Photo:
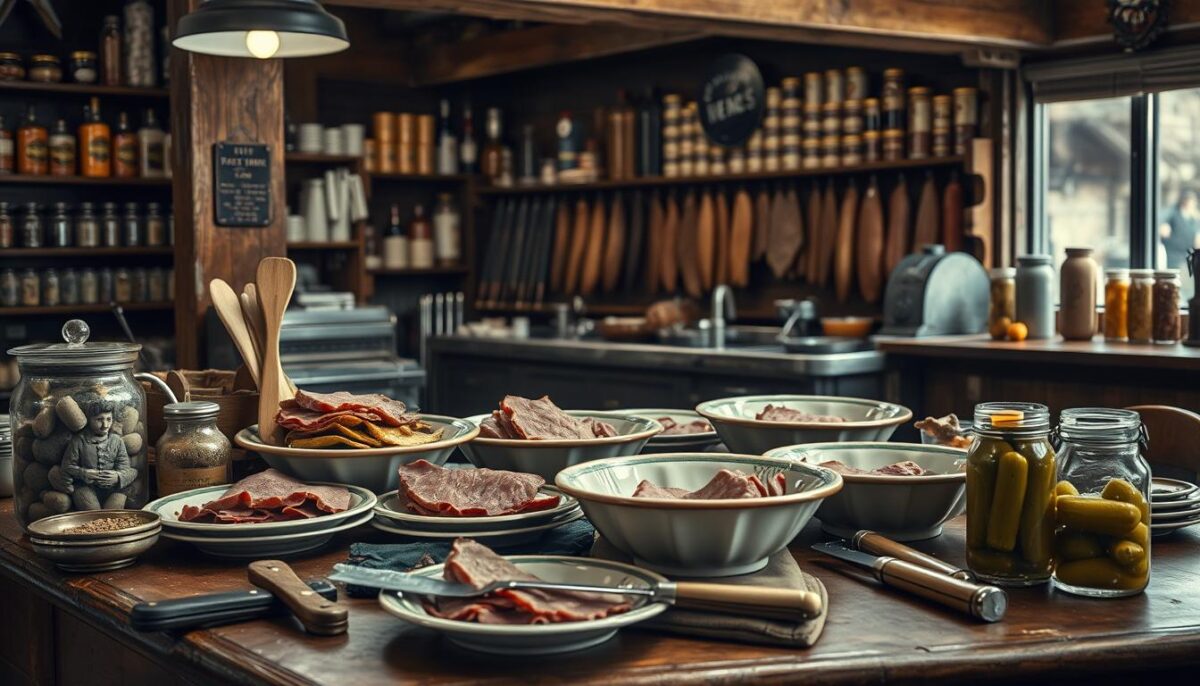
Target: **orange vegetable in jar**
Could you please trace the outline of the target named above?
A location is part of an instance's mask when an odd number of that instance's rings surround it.
[[[1106,273],[1104,324],[1104,336],[1106,341],[1126,341],[1129,337],[1129,307],[1130,281],[1128,269],[1109,269]]]

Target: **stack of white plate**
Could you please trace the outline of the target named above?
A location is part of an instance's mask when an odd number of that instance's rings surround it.
[[[1200,486],[1183,481],[1156,477],[1152,479],[1151,494],[1151,535],[1160,536],[1200,523]]]
[[[447,517],[415,514],[406,508],[407,498],[397,490],[381,495],[374,509],[375,518],[370,522],[374,527],[387,533],[421,539],[450,540],[460,537],[472,538],[491,547],[499,547],[519,545],[536,540],[552,529],[582,518],[583,514],[578,501],[549,486],[542,486],[539,493],[562,496],[559,504],[552,509],[507,515],[475,517]]]
[[[715,429],[706,432],[670,435],[661,433],[651,437],[641,451],[641,454],[654,454],[684,452],[699,452],[707,450],[721,443]],[[622,410],[618,413],[654,420],[669,418],[679,425],[685,425],[698,420],[707,421],[693,410],[647,408]]]
[[[378,499],[371,491],[357,486],[327,483],[315,483],[311,485],[340,486],[351,492],[351,506],[345,511],[306,519],[238,524],[185,522],[178,519],[185,505],[201,506],[218,498],[228,489],[227,485],[199,488],[164,497],[150,503],[142,509],[159,514],[162,524],[162,537],[190,543],[206,554],[229,558],[266,559],[312,551],[328,543],[336,533],[354,528],[371,520]]]

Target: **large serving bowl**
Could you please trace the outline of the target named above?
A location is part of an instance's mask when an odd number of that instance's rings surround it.
[[[668,435],[661,433],[650,438],[642,450],[641,454],[687,452],[696,452],[711,448],[721,442],[715,430],[697,433]],[[684,425],[703,418],[693,410],[645,408],[647,409],[637,409],[619,410],[620,414],[642,417],[657,420],[664,418],[670,418],[678,424]]]
[[[897,476],[877,474],[842,474],[844,486],[839,493],[826,499],[815,515],[827,533],[846,538],[863,529],[873,530],[895,540],[908,541],[927,539],[940,535],[944,523],[965,510],[965,450],[941,446],[875,442],[856,443],[825,443],[788,446],[770,450],[766,456],[815,464],[835,460],[851,467],[867,471],[904,461],[911,461],[938,474],[926,476]]]
[[[497,439],[478,436],[462,446],[463,453],[476,467],[522,472],[540,475],[549,482],[553,482],[559,471],[570,466],[599,459],[638,454],[649,439],[662,431],[662,425],[653,419],[608,412],[575,410],[565,412],[570,416],[580,418],[589,417],[607,422],[613,426],[618,435],[606,438],[548,440]],[[467,418],[478,433],[478,424],[492,415],[486,414]]]
[[[695,408],[699,414],[710,421],[730,451],[736,453],[760,454],[777,447],[805,443],[855,441],[887,441],[898,426],[912,419],[912,412],[903,406],[876,400],[844,397],[791,395],[761,395],[724,398],[702,403]],[[771,403],[813,414],[844,417],[846,422],[774,422],[755,419],[756,415]]]
[[[295,448],[263,444],[256,424],[237,433],[234,441],[242,448],[259,454],[268,465],[304,482],[329,482],[359,486],[378,494],[397,489],[398,483],[398,470],[401,465],[424,459],[436,465],[442,465],[457,447],[474,438],[478,433],[478,426],[468,421],[439,415],[421,414],[420,419],[434,428],[445,430],[441,440],[418,446],[392,446],[358,449],[331,449]]]
[[[796,461],[762,456],[702,453],[677,453],[604,459],[564,469],[555,480],[559,489],[577,499],[596,529],[615,547],[632,556],[637,564],[672,576],[709,577],[747,574],[763,568],[771,555],[786,547],[813,515],[822,501],[842,489],[842,478],[832,470]],[[765,479],[782,472],[787,478],[787,493],[781,497],[705,500],[638,498],[631,497],[639,482],[647,479],[659,486],[695,490],[705,485],[721,469],[739,470]]]

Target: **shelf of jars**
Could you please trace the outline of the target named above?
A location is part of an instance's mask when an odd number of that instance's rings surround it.
[[[0,185],[8,184],[19,185],[51,185],[116,186],[156,187],[169,188],[172,182],[171,178],[137,177],[116,177],[112,176],[102,177],[64,176],[17,174],[0,174]]]
[[[0,248],[0,258],[63,257],[110,257],[133,256],[173,256],[174,247],[169,246],[120,246],[116,247],[84,247]]]
[[[30,316],[60,314],[67,315],[81,313],[105,313],[111,311],[112,304],[64,304],[52,305],[0,307],[0,316],[13,316],[26,315]],[[173,309],[175,305],[170,301],[162,301],[158,302],[140,302],[118,303],[125,311],[160,311]]]
[[[0,80],[0,92],[74,95],[84,97],[94,96],[107,98],[112,97],[154,99],[165,100],[169,98],[169,90],[164,88],[76,83],[55,83],[9,80]]]

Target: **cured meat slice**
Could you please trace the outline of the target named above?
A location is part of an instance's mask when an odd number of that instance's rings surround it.
[[[697,419],[687,423],[681,424],[669,417],[661,417],[656,420],[665,428],[660,435],[664,436],[673,435],[688,435],[692,434],[712,432],[714,429],[708,421],[701,419]]]
[[[661,487],[648,480],[640,482],[631,497],[686,499],[701,500],[758,498],[784,495],[786,491],[786,477],[783,473],[772,476],[765,484],[757,475],[748,475],[739,470],[721,469],[701,488],[690,492],[686,489],[673,487]]]
[[[669,487],[660,487],[648,480],[643,480],[638,485],[631,497],[668,498],[682,498],[689,494],[688,489]]]
[[[481,598],[459,599],[444,599],[424,604],[430,614],[444,618],[490,624],[535,624],[593,620],[629,611],[633,604],[615,596],[566,591],[505,589]],[[466,584],[478,589],[497,581],[522,580],[538,580],[536,576],[524,572],[510,562],[474,540],[460,538],[455,540],[444,567],[444,579]]]
[[[769,404],[756,414],[755,419],[760,421],[777,422],[805,422],[836,423],[848,421],[844,418],[838,416],[814,414],[780,405]]]
[[[271,511],[280,511],[286,508],[301,508],[307,504],[321,513],[335,513],[344,511],[350,507],[351,495],[347,489],[334,486],[307,485],[274,469],[269,469],[263,472],[249,476],[232,485],[218,498],[199,507],[185,505],[179,517],[180,521],[213,521],[221,523],[234,523],[264,521],[271,518]],[[261,518],[264,511],[267,518]]]
[[[383,418],[373,412],[353,411],[346,411],[331,413],[323,413],[291,405],[285,400],[276,416],[276,423],[286,429],[311,433],[322,431],[334,424],[338,424],[350,427],[355,427],[370,422],[382,422]]]
[[[560,504],[561,496],[538,494],[546,480],[537,475],[489,469],[447,469],[423,460],[399,467],[400,489],[410,502],[418,506],[421,510],[441,516],[462,517],[494,516],[550,509]]]
[[[380,394],[355,395],[344,391],[326,394],[309,392],[302,389],[297,391],[294,401],[300,407],[314,411],[328,413],[349,411],[373,413],[381,418],[383,422],[393,426],[399,426],[416,421],[416,415],[408,414],[406,405],[401,401],[392,399]]]
[[[481,422],[480,434],[487,438],[526,440],[571,440],[612,437],[619,434],[610,423],[593,418],[576,418],[562,411],[546,396],[536,400],[509,395],[501,401],[499,410],[493,411],[492,417]]]
[[[837,239],[835,254],[835,287],[838,301],[844,303],[848,299],[853,277],[855,234],[859,197],[857,186],[852,179],[844,194],[839,212]]]
[[[730,284],[738,288],[748,286],[751,259],[754,224],[752,199],[746,189],[739,189],[734,198],[730,226],[730,233],[728,263]]]
[[[874,470],[875,473],[886,475],[901,476],[920,476],[926,474],[926,470],[916,463],[912,461],[905,461],[881,467]]]
[[[594,418],[589,417],[580,420],[592,433],[594,437],[601,438],[613,437],[617,435],[615,428],[611,424]]]

